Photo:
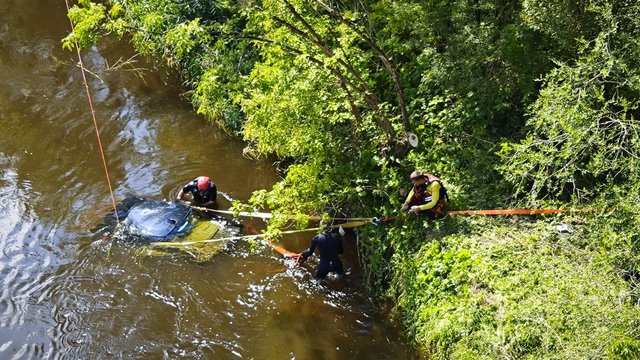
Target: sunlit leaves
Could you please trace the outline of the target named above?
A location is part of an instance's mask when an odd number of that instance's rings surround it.
[[[242,103],[248,118],[245,129],[245,138],[258,140],[259,149],[267,153],[274,153],[281,156],[306,157],[323,153],[323,148],[332,145],[333,141],[328,135],[328,127],[337,121],[331,121],[331,116],[347,110],[339,106],[333,112],[328,109],[339,103],[333,84],[318,69],[298,67],[283,68],[261,64],[255,67],[251,79],[253,89],[249,98]]]
[[[171,57],[180,59],[184,58],[195,48],[204,44],[208,44],[211,40],[210,36],[207,30],[199,24],[200,20],[201,19],[197,18],[187,23],[183,23],[179,24],[166,33],[164,38],[168,46],[168,51],[171,51]]]
[[[70,50],[74,47],[76,42],[81,48],[94,45],[101,35],[100,31],[102,24],[106,17],[106,9],[105,5],[93,3],[87,0],[83,0],[79,2],[79,6],[75,6],[69,10],[68,16],[74,24],[74,32],[70,34],[62,40],[63,47]]]

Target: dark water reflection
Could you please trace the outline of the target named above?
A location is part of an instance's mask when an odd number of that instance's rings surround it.
[[[60,49],[60,40],[68,30],[63,1],[33,1],[3,0],[0,4],[0,359],[27,358],[119,358],[404,359],[417,357],[402,341],[397,330],[364,295],[354,247],[348,245],[346,267],[351,274],[344,285],[329,287],[319,286],[310,280],[312,268],[289,270],[280,256],[266,248],[252,253],[244,242],[229,243],[213,262],[197,264],[185,256],[163,257],[140,257],[133,248],[103,244],[91,229],[109,208],[109,196],[79,70],[74,66],[73,54]],[[231,139],[193,114],[192,108],[180,99],[180,82],[159,70],[149,71],[143,80],[126,71],[103,71],[108,63],[134,55],[129,47],[116,42],[85,52],[86,65],[97,75],[89,78],[115,193],[118,198],[133,195],[159,199],[174,197],[182,184],[200,174],[210,174],[228,199],[246,200],[253,190],[271,186],[277,179],[269,162],[251,162],[241,156],[242,142]],[[285,238],[285,246],[299,252],[309,237]]]

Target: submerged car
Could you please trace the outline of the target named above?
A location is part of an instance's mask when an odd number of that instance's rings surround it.
[[[185,246],[176,245],[171,247],[161,246],[153,246],[152,243],[165,242],[177,243],[199,241],[211,239],[220,232],[224,236],[232,235],[233,226],[222,220],[207,219],[196,216],[190,206],[180,202],[171,202],[131,197],[122,201],[117,207],[117,217],[120,222],[115,228],[114,235],[119,241],[141,245],[141,253],[149,255],[162,255],[175,253],[179,250],[194,257],[199,261],[209,260],[215,254],[222,250],[223,242],[203,243],[198,243]]]
[[[136,199],[127,201],[126,210],[118,208],[118,215],[121,220],[121,224],[122,230],[135,239],[144,242],[158,242],[171,240],[187,233],[193,226],[190,222],[192,211],[190,207],[181,203],[172,203],[164,201],[154,200]]]

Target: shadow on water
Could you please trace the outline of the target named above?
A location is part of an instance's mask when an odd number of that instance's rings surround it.
[[[366,297],[354,248],[347,242],[346,270],[349,274],[345,283],[321,285],[311,280],[315,259],[296,269],[268,247],[254,248],[244,241],[228,241],[210,261],[198,262],[187,256],[141,256],[137,246],[101,241],[102,234],[94,228],[112,208],[80,75],[71,53],[61,50],[60,40],[69,31],[63,2],[6,0],[0,3],[0,118],[3,127],[0,140],[0,359],[99,358],[411,359],[419,357],[402,339],[398,329]],[[278,179],[269,161],[253,162],[242,157],[243,143],[228,137],[196,116],[190,106],[180,100],[180,81],[164,69],[142,62],[135,65],[149,69],[144,81],[129,71],[105,71],[106,64],[134,55],[125,43],[112,41],[84,52],[85,63],[96,75],[89,78],[115,195],[120,200],[132,195],[158,200],[174,198],[181,187],[198,175],[210,175],[223,193],[223,207],[232,199],[247,200],[253,190],[270,187]],[[310,235],[286,238],[283,243],[292,251],[306,248]]]

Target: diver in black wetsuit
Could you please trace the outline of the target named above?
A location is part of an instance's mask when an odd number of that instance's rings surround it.
[[[329,272],[335,272],[340,278],[344,273],[344,271],[340,256],[344,252],[341,233],[331,233],[330,228],[326,228],[324,232],[313,237],[310,244],[309,248],[297,255],[297,265],[300,265],[306,261],[314,252],[317,246],[320,256],[320,260],[318,268],[314,277],[319,280],[325,278]]]
[[[217,197],[217,190],[216,186],[210,178],[206,176],[200,176],[195,179],[184,186],[177,195],[177,199],[181,200],[186,193],[190,193],[193,197],[192,204],[196,206],[207,207],[213,207],[216,205]]]

